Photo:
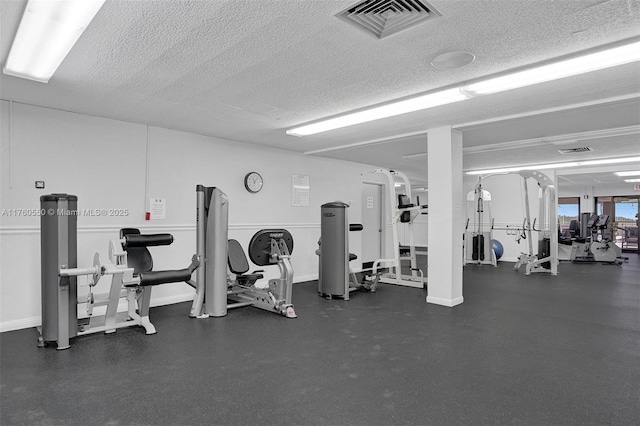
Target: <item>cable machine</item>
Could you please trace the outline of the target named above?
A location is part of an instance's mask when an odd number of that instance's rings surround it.
[[[514,267],[518,271],[524,264],[525,274],[528,275],[533,272],[545,272],[557,276],[558,256],[558,237],[556,227],[556,193],[553,181],[541,172],[533,170],[522,170],[515,173],[521,176],[524,193],[523,195],[525,216],[521,227],[499,227],[491,226],[491,230],[501,230],[522,235],[528,241],[528,252],[520,255]],[[528,186],[527,179],[532,179],[537,182],[539,189],[539,216],[531,221]],[[532,231],[537,232],[537,252],[534,251]],[[478,179],[479,184],[482,178],[486,178],[493,175],[487,175]]]
[[[490,208],[491,196],[489,191],[482,189],[482,184],[479,177],[475,189],[467,193],[467,211],[474,211],[473,222],[470,223],[471,218],[467,218],[464,237],[464,265],[469,264],[489,264],[497,267],[497,258],[493,246],[492,232],[493,226],[493,221]],[[468,230],[471,223],[472,229]]]
[[[422,213],[426,212],[427,206],[415,205],[411,203],[411,188],[409,180],[405,174],[397,171],[382,169],[377,169],[362,173],[362,175],[370,173],[385,175],[388,192],[389,206],[389,216],[391,220],[393,257],[374,260],[372,269],[374,285],[379,282],[421,288],[426,287],[427,281],[422,272],[417,266],[413,223],[416,217]],[[402,223],[406,225],[408,240],[408,255],[401,256],[397,224]],[[409,260],[411,275],[403,275],[401,269],[401,260]],[[389,272],[385,274],[377,271],[382,266],[389,267]],[[396,194],[396,184],[398,182],[401,193]]]

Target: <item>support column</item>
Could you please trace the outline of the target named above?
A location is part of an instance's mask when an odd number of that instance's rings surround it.
[[[451,307],[463,303],[462,285],[463,267],[463,246],[462,242],[464,223],[462,168],[462,134],[448,126],[428,130],[427,146],[428,162],[427,166],[428,184],[428,292],[426,302]]]

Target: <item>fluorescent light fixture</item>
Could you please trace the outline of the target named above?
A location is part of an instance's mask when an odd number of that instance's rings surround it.
[[[638,171],[629,171],[617,172],[613,172],[618,176],[622,177],[629,176],[640,176],[640,170]]]
[[[594,71],[625,64],[640,60],[640,40],[629,44],[560,61],[519,71],[473,83],[462,87],[463,91],[473,96],[489,94],[550,81]]]
[[[297,136],[305,136],[326,131],[371,121],[416,111],[469,99],[469,96],[463,93],[457,88],[432,93],[396,102],[333,118],[315,123],[294,128],[286,131],[287,134]]]
[[[640,163],[640,156],[635,157],[615,158],[596,160],[581,161],[580,164],[582,166],[602,165],[607,164],[614,164],[621,163],[636,162]]]
[[[466,174],[471,175],[477,175],[499,173],[506,173],[515,172],[523,170],[539,170],[559,168],[566,168],[575,167],[581,164],[577,162],[565,162],[567,163],[543,164],[531,165],[525,166],[521,166],[505,168],[492,169],[472,171],[466,172]]]
[[[402,157],[403,159],[412,160],[420,159],[428,157],[426,152],[423,153],[419,153],[403,155]]]
[[[105,2],[105,0],[29,0],[23,15],[6,63],[3,72],[9,75],[45,83],[49,80]]]
[[[633,179],[625,179],[624,181],[628,183],[635,183],[640,182],[640,178],[635,178]]]
[[[625,157],[623,158],[614,158],[598,160],[593,160],[573,162],[542,164],[531,165],[510,167],[511,168],[503,168],[469,171],[465,173],[468,175],[478,175],[493,174],[517,172],[523,170],[538,170],[574,167],[613,164],[635,162],[640,162],[640,157]]]
[[[602,50],[562,59],[552,62],[503,75],[463,84],[458,87],[447,89],[417,97],[370,108],[286,130],[287,135],[304,136],[420,110],[452,103],[480,96],[559,79],[629,63],[640,60],[640,43],[637,39],[632,42]]]

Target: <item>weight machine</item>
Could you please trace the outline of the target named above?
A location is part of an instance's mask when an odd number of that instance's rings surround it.
[[[620,265],[628,261],[627,257],[622,256],[622,251],[615,243],[605,236],[604,231],[609,226],[609,215],[600,215],[592,214],[587,221],[586,230],[591,233],[582,237],[571,238],[571,250],[568,260],[575,262],[597,262],[615,264]]]
[[[415,205],[411,203],[411,189],[410,182],[406,175],[397,171],[382,169],[375,169],[361,174],[380,174],[385,177],[389,200],[389,216],[391,220],[393,257],[374,260],[372,271],[372,278],[375,286],[379,282],[421,288],[425,288],[428,280],[424,276],[422,271],[417,267],[413,223],[416,217],[422,213],[426,213],[427,205]],[[401,256],[397,226],[398,222],[406,225],[409,239],[408,246],[409,255]],[[411,275],[403,275],[401,269],[401,260],[409,260]],[[379,273],[377,269],[383,266],[389,268],[389,273]],[[396,183],[399,183],[402,193],[396,194]],[[395,200],[399,201],[397,206]]]
[[[497,258],[493,246],[492,232],[493,226],[493,222],[490,209],[491,195],[489,191],[482,189],[482,184],[479,178],[475,189],[467,193],[467,211],[474,210],[474,222],[471,223],[473,229],[469,231],[470,219],[468,216],[465,227],[465,232],[463,241],[464,245],[464,265],[471,263],[476,264],[489,264],[497,267]]]
[[[520,255],[513,269],[518,270],[524,265],[526,275],[537,272],[543,272],[557,275],[558,257],[558,237],[556,227],[556,193],[553,181],[541,172],[533,170],[522,170],[514,173],[521,176],[524,193],[525,215],[522,226],[516,227],[496,227],[491,224],[491,230],[504,230],[509,235],[516,235],[519,241],[524,238],[528,243],[528,252]],[[531,221],[528,186],[527,179],[533,179],[539,186],[539,217]],[[537,252],[534,252],[532,232],[537,232],[538,241]],[[483,179],[493,175],[486,175],[478,178],[478,184]]]
[[[252,238],[248,248],[249,255],[253,263],[259,266],[276,265],[280,268],[280,278],[270,279],[266,288],[256,287],[256,281],[264,277],[261,270],[247,274],[249,267],[244,250],[236,240],[228,240],[228,215],[229,201],[227,195],[218,188],[196,185],[197,209],[197,234],[196,238],[197,254],[204,261],[196,273],[196,295],[193,301],[190,316],[196,318],[219,317],[227,315],[228,309],[246,306],[252,306],[290,318],[297,318],[292,302],[293,270],[290,259],[293,248],[293,237],[286,229],[267,229],[259,231]],[[231,273],[226,272],[228,266]]]
[[[174,237],[168,234],[141,235],[137,229],[127,228],[121,230],[119,240],[109,242],[108,261],[103,261],[98,253],[94,254],[93,267],[77,268],[77,196],[65,194],[51,194],[40,197],[42,210],[48,213],[41,217],[42,326],[38,328],[38,347],[44,347],[49,342],[56,341],[58,350],[70,348],[70,338],[98,332],[112,333],[121,327],[142,326],[147,334],[155,334],[156,330],[149,318],[151,288],[156,285],[183,281],[193,286],[191,275],[199,267],[199,258],[194,254],[191,264],[183,270],[152,271],[153,261],[146,247],[171,244]],[[89,292],[85,300],[77,298],[77,276],[90,276]],[[109,294],[94,294],[93,289],[104,275],[112,276]],[[77,305],[85,303],[87,318],[78,320]],[[94,307],[106,306],[106,314],[98,317],[93,316]],[[127,312],[118,312],[120,298],[126,298]]]
[[[358,282],[356,275],[349,266],[349,262],[358,259],[356,255],[349,252],[348,232],[353,231],[362,231],[363,227],[361,224],[349,224],[347,210],[349,205],[339,201],[322,204],[321,209],[321,235],[316,252],[319,257],[319,267],[318,290],[320,296],[330,299],[336,297],[349,300],[351,292],[362,290],[376,292],[377,282],[370,283],[365,278],[362,283]]]

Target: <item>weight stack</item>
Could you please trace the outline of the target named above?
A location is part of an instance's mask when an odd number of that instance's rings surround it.
[[[544,238],[538,241],[538,259],[542,259],[550,256],[550,238]],[[545,269],[551,269],[551,262],[547,261],[542,263],[541,266]]]
[[[77,196],[65,194],[51,194],[40,196],[41,216],[41,290],[42,324],[41,334],[44,342],[53,341],[58,341],[58,329],[59,323],[67,322],[69,329],[69,338],[76,336],[78,327],[77,312],[77,277],[65,277],[69,282],[68,286],[59,287],[60,276],[58,276],[60,268],[77,268]],[[67,300],[68,312],[59,312],[59,298]]]

